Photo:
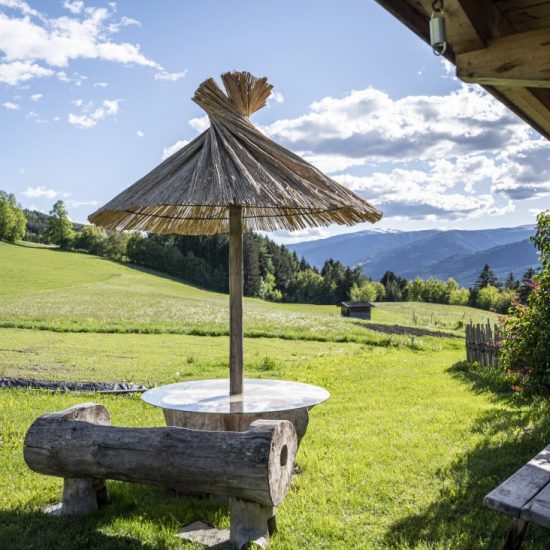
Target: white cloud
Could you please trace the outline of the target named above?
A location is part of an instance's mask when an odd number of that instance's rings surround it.
[[[499,201],[489,192],[472,195],[465,193],[459,175],[462,168],[456,164],[457,176],[450,178],[441,178],[439,162],[432,162],[428,168],[422,169],[412,169],[396,168],[388,172],[376,172],[368,176],[353,176],[348,174],[337,176],[337,181],[376,204],[384,213],[385,217],[403,218],[419,220],[455,220],[469,218],[477,218],[483,215],[501,215],[514,209],[513,201]],[[473,172],[472,176],[476,183],[484,179],[482,171],[478,174]]]
[[[41,208],[37,206],[33,203],[27,208],[29,209],[27,210],[40,212],[45,214],[49,213],[46,210]]]
[[[190,119],[188,122],[189,126],[195,130],[196,132],[201,133],[209,128],[210,124],[209,119],[207,115],[206,116]]]
[[[20,105],[16,103],[8,101],[2,104],[3,107],[9,110],[18,110],[20,109]]]
[[[67,9],[72,13],[74,14],[78,14],[82,12],[84,6],[84,2],[81,0],[75,0],[71,1],[69,0],[65,0],[63,4],[63,7]]]
[[[157,80],[176,81],[180,79],[185,77],[187,73],[187,70],[180,72],[170,73],[163,69],[162,70],[156,73],[154,77]]]
[[[73,113],[68,114],[68,122],[71,124],[79,127],[88,129],[96,126],[99,121],[109,117],[114,117],[118,113],[120,100],[104,100],[100,106],[92,110],[88,105],[84,112],[78,115]]]
[[[171,156],[176,152],[182,148],[190,142],[186,140],[180,140],[175,143],[171,145],[164,148],[162,154],[162,160],[164,160]]]
[[[140,21],[137,20],[129,17],[123,16],[121,19],[121,24],[124,26],[128,26],[132,25],[141,26],[141,25]]]
[[[106,82],[97,82],[92,86],[97,87],[106,88],[108,85],[108,83]]]
[[[0,0],[0,7],[17,10],[26,15],[41,16],[38,12],[30,7],[28,3],[27,3],[22,0]]]
[[[28,61],[15,61],[8,63],[0,63],[0,82],[10,85],[16,85],[34,78],[48,77],[53,75],[54,71],[32,62]]]
[[[470,87],[463,86],[456,91],[444,96],[409,96],[394,101],[387,93],[373,88],[353,91],[342,98],[327,97],[312,104],[307,114],[297,118],[280,120],[266,127],[265,131],[273,138],[303,155],[333,155],[350,160],[350,166],[357,165],[357,160],[361,159],[363,164],[370,163],[423,160],[486,152],[496,153],[504,143],[520,145],[528,136],[528,128],[502,105],[491,97]]]
[[[330,155],[303,154],[304,158],[313,165],[323,172],[328,174],[341,171],[354,166],[360,166],[365,163],[364,159],[359,158],[357,159],[351,159],[343,155],[336,155],[328,154]]]
[[[38,93],[36,94],[32,94],[30,97],[32,101],[37,102],[41,100],[43,96],[43,94]]]
[[[95,206],[99,205],[99,201],[95,200],[68,200],[66,203],[68,208],[78,208],[84,206]]]
[[[42,186],[33,188],[29,187],[22,193],[25,197],[32,198],[45,198],[52,199],[58,196],[60,193],[52,189],[48,189]]]
[[[502,215],[515,209],[516,201],[550,196],[550,144],[488,94],[472,86],[460,85],[454,92],[437,96],[410,96],[394,99],[384,92],[373,88],[353,91],[340,98],[327,97],[313,103],[306,114],[296,118],[279,120],[262,129],[272,138],[301,155],[337,180],[378,205],[386,217],[435,220],[452,220],[490,215]],[[340,173],[353,168],[348,175]]]
[[[268,99],[268,106],[269,106],[271,102],[281,104],[284,102],[284,98],[283,94],[274,88],[273,88],[270,95]]]
[[[141,138],[144,137],[144,132],[140,130],[137,130],[136,133],[137,136]]]
[[[176,81],[184,76],[185,72],[169,73],[161,64],[142,53],[139,44],[112,40],[112,35],[127,25],[139,25],[139,21],[126,16],[113,20],[117,9],[111,3],[106,7],[85,7],[82,1],[65,0],[63,5],[70,13],[60,17],[49,17],[33,9],[21,0],[0,0],[0,6],[12,8],[16,13],[0,13],[0,51],[3,55],[0,67],[0,82],[15,85],[35,77],[41,77],[57,75],[61,80],[70,80],[65,71],[53,70],[67,67],[71,61],[78,59],[94,59],[110,61],[127,65],[138,65],[155,69],[155,78],[171,81]],[[80,83],[83,77],[76,78],[76,84]]]

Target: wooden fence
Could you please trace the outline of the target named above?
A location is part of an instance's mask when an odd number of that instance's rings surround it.
[[[472,324],[466,325],[466,353],[468,362],[473,362],[477,361],[480,365],[494,367],[498,365],[498,357],[500,345],[498,326],[494,325],[492,328],[489,320],[486,325],[478,324]]]

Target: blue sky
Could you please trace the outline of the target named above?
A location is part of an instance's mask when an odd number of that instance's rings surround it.
[[[190,98],[202,80],[236,68],[269,78],[276,91],[269,104],[252,118],[270,137],[308,159],[337,180],[376,204],[386,214],[379,229],[480,228],[533,223],[538,210],[550,207],[550,144],[477,87],[464,86],[454,78],[452,69],[437,58],[423,42],[371,0],[313,1],[187,1],[177,0],[100,2],[0,0],[0,188],[15,193],[23,206],[48,211],[55,200],[63,199],[73,220],[83,222],[91,212],[157,165],[166,154],[195,137],[208,121]],[[332,235],[349,229],[334,227],[291,235],[282,232],[275,236],[285,242]]]

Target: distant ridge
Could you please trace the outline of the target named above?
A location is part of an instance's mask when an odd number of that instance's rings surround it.
[[[538,267],[539,263],[536,251],[529,239],[535,232],[535,225],[479,230],[449,230],[445,231],[433,229],[416,231],[362,231],[318,240],[292,244],[287,247],[320,268],[327,259],[332,258],[351,266],[362,266],[364,273],[378,280],[388,269],[409,279],[419,276],[423,278],[434,277],[443,279],[454,277],[462,286],[471,286],[485,262],[493,268],[498,277],[502,279],[511,271],[519,278],[529,267]]]

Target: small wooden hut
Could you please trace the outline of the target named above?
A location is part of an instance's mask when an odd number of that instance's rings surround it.
[[[341,311],[341,315],[344,317],[355,317],[370,320],[371,318],[371,308],[375,307],[374,304],[367,301],[359,301],[355,302],[345,301],[340,303]]]

